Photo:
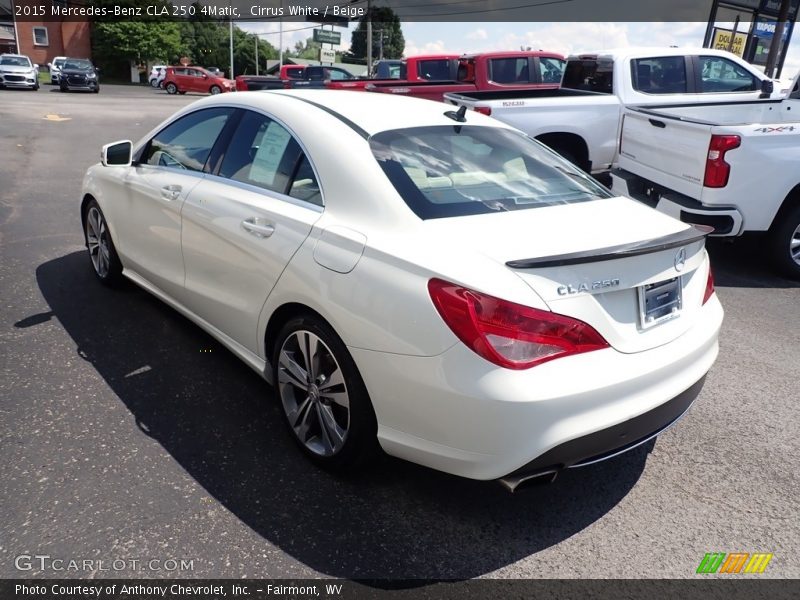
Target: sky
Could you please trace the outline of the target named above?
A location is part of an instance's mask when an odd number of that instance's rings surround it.
[[[406,43],[404,56],[449,52],[456,53],[498,50],[517,50],[521,47],[554,51],[564,54],[633,46],[702,46],[706,23],[691,22],[633,23],[571,22],[542,23],[461,22],[403,22],[402,27]],[[285,22],[283,48],[289,48],[311,36],[312,24]],[[800,32],[790,45],[782,77],[791,79],[800,69]],[[252,32],[264,33],[263,38],[278,47],[278,22],[239,24],[242,28]],[[349,29],[335,28],[342,33],[342,45],[337,49],[344,50],[349,48],[353,24]],[[738,30],[747,29],[743,23]]]

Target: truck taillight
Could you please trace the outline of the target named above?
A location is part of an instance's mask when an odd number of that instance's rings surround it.
[[[726,186],[729,178],[730,170],[730,165],[724,160],[726,152],[739,147],[741,143],[741,138],[737,135],[712,135],[709,146],[703,186],[713,188],[721,188]]]
[[[491,116],[492,111],[491,107],[487,106],[475,106],[474,111],[487,116]]]

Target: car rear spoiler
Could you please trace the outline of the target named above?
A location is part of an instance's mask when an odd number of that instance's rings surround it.
[[[695,224],[690,227],[679,232],[648,240],[592,250],[542,257],[513,260],[506,262],[506,266],[517,269],[556,267],[612,260],[653,253],[690,244],[701,240],[714,231],[713,227]]]

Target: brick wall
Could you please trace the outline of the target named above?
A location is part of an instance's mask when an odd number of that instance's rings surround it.
[[[91,58],[90,25],[88,21],[75,22],[71,21],[53,21],[51,17],[46,20],[32,17],[22,17],[16,22],[19,39],[19,53],[28,55],[35,64],[44,65],[50,62],[57,56],[67,56],[77,58]],[[47,45],[38,45],[34,43],[34,28],[47,28]],[[50,3],[42,0],[17,0],[17,5],[24,5],[39,6],[43,4],[49,8]]]

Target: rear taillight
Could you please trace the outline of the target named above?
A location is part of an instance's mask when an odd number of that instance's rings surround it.
[[[428,284],[429,293],[437,310],[445,322],[460,340],[480,356],[493,363],[509,369],[526,369],[557,358],[601,349],[609,346],[602,336],[588,324],[569,317],[517,304],[478,292],[438,279],[431,279]]]
[[[704,305],[711,297],[715,292],[714,280],[711,268],[709,265],[709,270],[702,304]]]
[[[727,185],[730,172],[730,165],[724,160],[726,152],[740,146],[741,140],[738,135],[712,135],[709,146],[704,179],[704,186],[712,188],[721,188]]]
[[[474,111],[487,116],[491,116],[492,112],[492,111],[491,107],[487,106],[475,106]]]

